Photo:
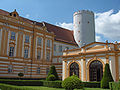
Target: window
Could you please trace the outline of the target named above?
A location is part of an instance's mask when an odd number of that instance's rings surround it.
[[[24,73],[27,74],[28,68],[27,66],[24,66]]]
[[[8,65],[8,73],[12,73],[13,69],[12,71],[13,68],[12,65]]]
[[[25,43],[29,43],[29,35],[26,35],[25,38]]]
[[[50,73],[49,72],[49,68],[46,68],[46,74]]]
[[[47,40],[47,47],[50,47],[50,40]]]
[[[40,67],[38,67],[37,70],[37,74],[40,74]]]
[[[66,47],[66,50],[69,50],[69,47]]]
[[[15,40],[15,32],[11,32],[11,39],[14,40]]]
[[[38,50],[37,55],[37,60],[40,60],[41,58],[41,52],[42,51]]]
[[[12,57],[14,56],[14,47],[10,47],[9,56]]]
[[[62,46],[60,44],[59,48],[59,52],[62,52]]]
[[[25,48],[24,53],[24,58],[28,58],[28,48]]]
[[[50,59],[50,53],[51,52],[47,51],[46,58],[47,61],[51,60]]]
[[[41,46],[42,40],[42,38],[38,38],[37,41],[37,45],[40,46]]]
[[[56,51],[56,44],[54,44],[54,51]]]

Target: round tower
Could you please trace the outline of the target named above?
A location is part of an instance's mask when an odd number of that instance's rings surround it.
[[[74,28],[73,26],[74,30],[74,38],[76,42],[79,46],[80,47],[81,47],[92,42],[95,42],[95,30],[94,17],[94,13],[92,11],[84,10],[80,10],[82,11],[75,12],[73,16],[73,20]]]

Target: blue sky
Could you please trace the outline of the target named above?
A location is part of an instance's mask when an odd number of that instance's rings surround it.
[[[101,15],[108,12],[108,17],[112,16],[110,15],[118,14],[117,17],[119,16],[120,4],[120,0],[0,0],[0,8],[9,12],[11,12],[15,9],[17,9],[17,11],[21,17],[22,16],[28,18],[32,20],[39,21],[39,22],[44,21],[52,24],[56,24],[62,27],[64,27],[63,23],[64,23],[69,26],[70,26],[73,21],[73,13],[79,10],[84,10],[82,9],[89,10],[90,10],[97,14],[99,18],[100,17],[98,20],[99,21]],[[99,40],[97,41],[104,41],[105,39],[112,40],[112,38],[104,36],[106,35],[101,33],[105,31],[99,32],[99,31],[95,33],[98,36]],[[113,38],[115,39],[112,41],[116,40],[120,41],[120,39]],[[120,27],[119,25],[119,21],[118,20],[117,26]],[[112,23],[113,26],[116,23]],[[114,15],[113,18],[115,18]],[[114,22],[116,22],[115,19]],[[98,24],[100,23],[98,22],[97,22]],[[105,22],[104,25],[106,24]],[[110,22],[109,24],[111,25]],[[118,32],[118,27],[117,30]],[[103,26],[102,28],[104,28]]]

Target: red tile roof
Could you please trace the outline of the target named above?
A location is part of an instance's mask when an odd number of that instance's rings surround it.
[[[71,44],[76,45],[77,45],[74,39],[73,35],[73,31],[70,31],[70,30],[59,27],[45,22],[43,22],[47,28],[48,32],[53,32],[55,35],[55,40],[58,41],[59,41]],[[39,22],[34,21],[20,16],[18,17],[21,19],[25,22],[32,24],[35,22],[36,22],[36,25],[41,26],[43,26],[43,24]],[[0,14],[6,15],[10,15],[8,14],[12,12],[9,12],[5,11],[1,9],[0,10]]]
[[[58,26],[57,26],[44,22],[44,23],[47,28],[48,32],[55,32],[53,33],[57,36],[55,36],[55,40],[67,43],[77,45],[74,39],[73,33],[74,32],[67,29],[62,28]]]

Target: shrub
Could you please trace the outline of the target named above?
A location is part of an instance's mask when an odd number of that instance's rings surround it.
[[[76,88],[77,89],[83,88],[83,85],[81,81],[78,77],[77,78],[75,74],[74,76],[69,77],[65,79],[62,83],[62,87],[63,87],[67,90],[72,90]]]
[[[110,90],[120,90],[120,82],[110,82],[109,85]]]
[[[20,78],[24,76],[24,74],[20,72],[19,74],[18,72],[18,75]]]
[[[85,87],[94,88],[100,88],[100,82],[83,82],[83,86]]]
[[[113,82],[113,79],[110,71],[109,64],[106,64],[105,67],[104,74],[103,72],[103,77],[101,81],[101,88],[109,88],[109,82]]]
[[[51,74],[55,76],[55,80],[59,80],[59,78],[55,68],[55,66],[51,66],[50,69],[50,70],[46,79],[50,76],[48,75],[52,75]]]
[[[45,79],[48,81],[55,81],[56,77],[52,74],[50,75]]]
[[[43,81],[43,86],[48,87],[58,88],[62,88],[62,81]]]

